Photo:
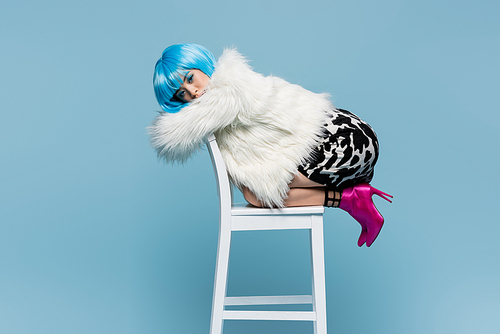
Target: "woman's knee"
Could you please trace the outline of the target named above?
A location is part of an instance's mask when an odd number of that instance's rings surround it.
[[[250,191],[247,187],[243,187],[242,190],[243,195],[245,199],[246,200],[251,204],[257,207],[262,207],[262,205],[258,200],[254,193]]]

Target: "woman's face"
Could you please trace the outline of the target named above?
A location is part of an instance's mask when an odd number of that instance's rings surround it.
[[[203,95],[206,87],[210,79],[206,74],[201,71],[197,69],[192,69],[182,78],[183,82],[180,87],[174,95],[176,97],[180,100],[184,102],[190,102],[195,99]]]

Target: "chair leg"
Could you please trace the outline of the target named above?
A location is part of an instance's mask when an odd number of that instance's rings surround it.
[[[229,226],[226,228],[222,228],[226,224],[221,224],[219,235],[218,247],[216,265],[212,306],[212,310],[210,330],[210,334],[222,334],[223,328],[223,321],[224,301],[226,294],[229,259],[231,238],[231,232]]]
[[[312,277],[312,281],[313,309],[316,313],[316,320],[314,323],[314,334],[327,334],[326,296],[325,279],[324,254],[323,220],[321,216],[316,216],[312,215],[312,227],[310,231],[311,253]]]

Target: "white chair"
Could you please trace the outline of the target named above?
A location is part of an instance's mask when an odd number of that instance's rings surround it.
[[[325,279],[324,258],[323,221],[324,206],[295,207],[279,209],[258,208],[247,205],[233,205],[230,184],[225,166],[215,138],[212,134],[207,144],[216,176],[220,206],[218,246],[212,308],[210,334],[222,334],[224,320],[281,320],[310,321],[314,322],[314,334],[327,334]],[[254,296],[232,297],[226,296],[231,237],[232,231],[281,230],[285,229],[306,229],[310,230],[312,289],[312,295],[272,296]],[[285,305],[312,304],[312,311],[266,311],[244,310],[226,310],[226,306],[265,305],[279,305]]]

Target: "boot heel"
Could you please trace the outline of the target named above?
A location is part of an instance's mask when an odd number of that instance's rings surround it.
[[[392,203],[392,200],[388,199],[390,198],[388,197],[393,198],[393,196],[384,192],[381,191],[371,186],[370,185],[372,196],[373,194],[377,195],[382,198],[391,203]]]

